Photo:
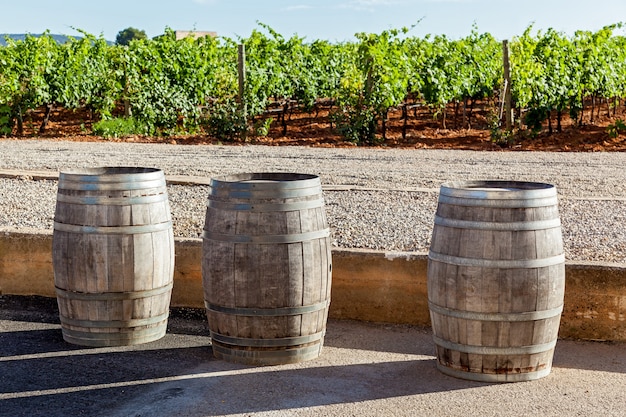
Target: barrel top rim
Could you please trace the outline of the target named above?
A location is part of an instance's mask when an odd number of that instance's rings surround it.
[[[312,174],[281,172],[259,172],[255,173],[243,173],[220,176],[211,178],[210,186],[214,189],[243,190],[251,190],[256,189],[260,190],[291,189],[307,189],[313,187],[319,187],[321,183],[318,175]]]
[[[298,181],[315,179],[319,179],[319,175],[312,174],[287,172],[256,172],[254,173],[239,173],[219,176],[212,178],[212,180],[227,183],[236,183],[248,181],[253,181],[257,180],[261,181],[265,180],[270,181]]]
[[[440,194],[448,196],[470,198],[539,198],[556,196],[556,188],[553,184],[537,182],[521,181],[495,180],[462,180],[460,181],[452,181],[441,184]]]
[[[150,181],[163,181],[165,177],[164,171],[158,168],[121,166],[119,167],[90,167],[62,169],[59,173],[59,184],[82,183],[94,184],[97,183],[122,183],[129,182],[136,183]]]
[[[99,177],[108,176],[124,176],[142,174],[151,174],[156,173],[160,174],[163,172],[161,169],[153,167],[114,166],[103,166],[99,167],[82,167],[63,169],[59,172],[61,176]]]

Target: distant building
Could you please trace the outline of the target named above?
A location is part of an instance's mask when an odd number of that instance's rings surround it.
[[[185,38],[189,36],[191,36],[196,39],[199,38],[209,36],[213,37],[217,37],[217,32],[207,31],[184,31],[178,30],[176,31],[175,32],[175,36],[177,40]]]

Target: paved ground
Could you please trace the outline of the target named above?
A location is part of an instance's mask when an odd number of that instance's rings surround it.
[[[213,359],[202,310],[174,310],[169,321],[168,335],[158,341],[133,347],[109,348],[84,348],[66,343],[62,338],[54,299],[8,296],[0,296],[0,416],[283,416],[526,416],[626,416],[626,344],[559,340],[551,375],[536,381],[508,384],[489,384],[465,381],[443,375],[436,369],[429,329],[416,327],[381,325],[341,321],[329,321],[324,352],[320,358],[301,364],[267,367],[247,367]]]

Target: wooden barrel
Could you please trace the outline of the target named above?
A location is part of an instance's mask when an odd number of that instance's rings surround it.
[[[53,256],[54,278],[63,336],[67,342],[89,346],[112,346],[137,344],[157,340],[165,335],[173,281],[174,245],[172,224],[164,174],[161,170],[151,168],[103,167],[72,170],[60,173],[58,187],[53,236]]]
[[[252,365],[269,365],[300,362],[318,357],[321,352],[330,302],[331,282],[331,257],[330,236],[319,177],[312,175],[284,173],[255,173],[229,176],[211,180],[203,237],[203,255],[202,268],[204,296],[214,355],[219,359]]]
[[[499,181],[449,182],[441,186],[428,261],[428,296],[438,367],[443,373],[465,379],[493,382],[533,381],[550,373],[563,305],[565,280],[564,254],[556,190],[551,184]]]

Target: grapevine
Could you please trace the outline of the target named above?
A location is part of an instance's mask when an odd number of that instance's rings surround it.
[[[467,37],[455,40],[442,35],[419,37],[411,36],[409,28],[387,30],[378,34],[358,33],[355,41],[337,43],[294,36],[286,37],[260,22],[249,36],[236,38],[212,37],[177,39],[170,28],[160,37],[134,41],[127,46],[111,45],[104,39],[79,30],[80,35],[58,45],[48,33],[19,40],[7,39],[6,46],[0,46],[0,135],[23,135],[24,125],[35,110],[44,108],[45,116],[38,131],[45,132],[52,109],[88,110],[95,122],[131,117],[138,133],[153,135],[204,133],[230,140],[246,137],[246,133],[266,135],[271,124],[279,123],[285,136],[292,111],[318,112],[323,103],[330,108],[329,122],[350,141],[371,144],[386,140],[389,111],[402,108],[405,136],[409,117],[408,109],[427,108],[443,129],[469,128],[472,123],[486,123],[490,128],[499,124],[476,120],[473,113],[476,103],[496,103],[503,86],[501,45],[493,36],[474,27]],[[537,133],[546,126],[549,132],[561,130],[563,119],[569,116],[576,124],[593,123],[602,113],[615,118],[617,108],[626,97],[626,38],[617,34],[622,25],[611,25],[595,32],[579,31],[570,37],[553,29],[535,32],[531,26],[510,41],[511,92],[520,127]],[[245,46],[245,82],[242,94],[238,92],[238,45]],[[450,108],[454,111],[454,123],[450,122]]]

